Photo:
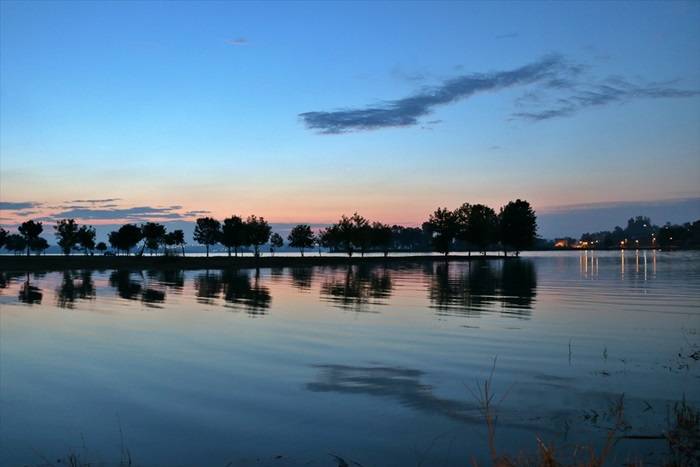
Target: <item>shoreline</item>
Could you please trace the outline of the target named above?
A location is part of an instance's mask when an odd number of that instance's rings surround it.
[[[513,256],[474,254],[470,256],[458,254],[448,256],[426,255],[417,254],[408,256],[351,256],[265,256],[257,258],[248,256],[242,257],[213,256],[209,257],[193,256],[72,256],[0,256],[0,271],[45,271],[75,269],[214,269],[239,268],[294,267],[358,264],[394,264],[424,262],[461,262],[475,260],[488,260],[516,258]]]

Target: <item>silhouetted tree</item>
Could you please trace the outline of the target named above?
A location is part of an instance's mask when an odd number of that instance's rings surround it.
[[[247,218],[245,225],[245,229],[247,238],[247,243],[253,246],[255,257],[259,256],[259,249],[260,245],[267,243],[270,237],[271,232],[271,228],[267,222],[263,217],[258,218],[254,215],[252,215]]]
[[[95,248],[95,244],[96,232],[94,227],[90,226],[82,226],[78,229],[77,236],[77,242],[83,250],[86,255],[91,254]]]
[[[246,226],[241,217],[234,215],[223,220],[221,243],[228,249],[228,256],[231,256],[231,249],[233,248],[235,255],[237,257],[239,248],[245,244],[246,244]]]
[[[0,227],[0,248],[2,248],[5,246],[7,237],[8,236],[8,232],[4,229]]]
[[[338,223],[332,226],[332,238],[335,242],[336,247],[346,252],[350,258],[354,252],[354,246],[356,239],[356,227],[353,219],[342,215]]]
[[[166,232],[165,226],[161,224],[152,222],[148,222],[141,225],[141,231],[143,239],[143,244],[141,252],[143,253],[144,249],[148,249],[152,254],[158,250],[160,246],[164,244]]]
[[[426,226],[432,234],[433,243],[435,250],[447,256],[448,255],[457,230],[457,225],[455,216],[453,212],[445,208],[439,208],[432,214],[431,214]]]
[[[19,234],[23,236],[26,246],[26,255],[29,256],[32,244],[38,239],[40,235],[43,230],[42,222],[35,222],[34,220],[30,220],[24,222],[18,226],[18,230]]]
[[[101,253],[104,254],[104,253],[107,249],[107,244],[106,246],[105,242],[98,242],[95,248]]]
[[[27,248],[27,244],[25,239],[22,235],[16,234],[11,234],[6,237],[5,249],[12,251],[15,255],[23,253]]]
[[[180,229],[177,229],[172,232],[172,238],[175,246],[180,246],[182,251],[182,255],[185,256],[185,249],[184,247],[186,243],[185,238],[184,231]]]
[[[392,234],[394,247],[399,250],[410,251],[429,251],[432,246],[431,243],[432,241],[431,234],[421,228],[415,227],[407,227],[396,225],[392,226]]]
[[[48,249],[49,245],[46,239],[42,237],[37,237],[30,242],[29,248],[35,252],[39,255]]]
[[[277,233],[272,233],[270,237],[270,251],[273,256],[274,256],[275,249],[276,249],[280,248],[284,246],[284,241],[282,237]]]
[[[125,224],[116,231],[110,232],[107,239],[114,249],[118,251],[124,251],[128,256],[132,248],[134,248],[142,238],[141,228],[133,224]]]
[[[77,243],[78,239],[77,237],[78,227],[74,219],[64,219],[57,222],[57,223],[54,227],[58,245],[61,249],[64,255],[68,256]]]
[[[499,219],[500,239],[506,256],[508,246],[514,249],[517,257],[522,249],[533,246],[536,237],[537,225],[535,212],[527,201],[517,199],[516,201],[512,201],[502,207],[499,213]]]
[[[373,248],[383,252],[385,257],[387,257],[390,249],[391,249],[393,241],[392,228],[388,225],[378,222],[374,222],[371,227],[371,245]]]
[[[365,253],[370,247],[372,242],[372,232],[370,223],[367,219],[355,212],[351,218],[352,224],[352,242],[360,251],[363,258]]]
[[[315,238],[310,226],[305,224],[299,224],[292,229],[288,237],[289,247],[298,248],[302,257],[304,256],[304,250],[307,248],[312,248],[315,242]]]
[[[464,203],[454,211],[455,220],[457,228],[455,238],[464,243],[464,248],[468,251],[468,255],[471,256],[472,245],[470,241],[469,232],[469,219],[471,214],[472,206],[468,203]]]
[[[329,251],[334,251],[340,247],[340,238],[338,225],[334,224],[324,229],[320,232],[318,237],[319,243],[319,248],[324,247],[329,249]],[[320,256],[320,250],[319,253]]]
[[[209,256],[209,247],[218,243],[221,237],[221,227],[219,221],[210,217],[197,218],[193,238],[197,243],[205,245],[206,249],[206,256]]]
[[[496,241],[498,225],[498,219],[494,210],[484,205],[476,204],[471,207],[468,219],[467,240],[476,246],[484,255],[488,246]]]

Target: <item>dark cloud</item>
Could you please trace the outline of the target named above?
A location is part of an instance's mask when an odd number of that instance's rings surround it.
[[[52,214],[50,218],[71,218],[101,220],[108,220],[112,219],[117,220],[123,219],[128,220],[159,219],[168,219],[172,220],[183,219],[190,217],[187,213],[182,213],[171,207],[163,207],[137,206],[139,207],[121,208],[111,208],[107,209],[101,208],[75,207]]]
[[[626,103],[638,99],[685,98],[699,95],[700,91],[677,88],[674,82],[639,84],[618,76],[602,80],[583,74],[589,70],[587,66],[571,63],[559,55],[553,54],[522,67],[506,71],[467,74],[447,80],[437,86],[424,88],[419,92],[401,99],[384,101],[372,106],[325,111],[315,111],[298,114],[306,127],[324,134],[334,134],[393,127],[402,127],[420,125],[419,119],[431,113],[435,107],[466,99],[480,92],[494,92],[521,86],[532,87],[514,103],[521,109],[511,115],[513,119],[539,121],[569,116],[589,107]],[[420,127],[430,129],[429,125]]]
[[[23,210],[32,209],[41,205],[41,203],[25,201],[26,202],[4,202],[0,201],[0,210]]]
[[[496,91],[522,85],[558,79],[577,74],[581,67],[568,64],[560,55],[549,55],[538,61],[512,70],[478,74],[469,74],[450,79],[435,87],[424,89],[420,92],[405,98],[383,102],[374,106],[357,109],[306,112],[299,115],[307,127],[325,134],[334,134],[391,127],[404,127],[418,124],[418,119],[431,113],[434,107],[447,104],[470,97],[479,92]]]
[[[557,88],[569,91],[568,95],[558,98],[549,104],[546,102],[539,104],[541,108],[534,110],[514,113],[512,117],[535,121],[540,121],[558,117],[570,116],[588,107],[601,106],[617,103],[621,104],[638,99],[685,98],[700,95],[700,91],[679,89],[662,84],[639,85],[630,82],[622,78],[616,77],[599,84],[580,84],[569,82],[561,82]]]
[[[108,203],[112,202],[119,201],[122,199],[120,198],[107,198],[105,199],[82,199],[77,200],[65,201],[65,203],[89,203],[93,204],[102,203]]]
[[[192,210],[184,213],[183,212],[183,216],[190,217],[209,214],[212,212],[208,210]]]

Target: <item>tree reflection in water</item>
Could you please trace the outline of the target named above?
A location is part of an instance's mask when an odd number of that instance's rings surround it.
[[[132,272],[128,270],[116,270],[111,272],[108,280],[110,286],[116,289],[117,295],[121,298],[128,300],[133,300],[137,299],[142,290],[142,286],[139,282],[132,280]]]
[[[392,292],[393,284],[390,271],[385,267],[373,268],[367,265],[352,265],[345,268],[340,268],[340,276],[331,269],[324,275],[329,276],[321,285],[321,298],[328,301],[341,308],[352,309],[356,311],[369,311],[369,305],[379,305],[386,304]]]
[[[30,279],[30,275],[27,271],[26,278],[23,284],[20,289],[18,296],[19,301],[26,304],[40,304],[43,298],[43,294],[40,288],[36,286],[31,284]]]
[[[183,294],[190,280],[197,301],[204,304],[220,303],[229,308],[246,310],[250,315],[266,314],[272,303],[271,290],[264,284],[267,279],[278,283],[283,286],[285,282],[301,292],[310,292],[318,283],[320,299],[342,309],[377,312],[376,306],[389,304],[398,280],[413,285],[423,282],[431,306],[440,315],[478,316],[480,313],[498,311],[508,316],[529,317],[536,298],[537,276],[533,261],[523,258],[510,258],[503,260],[488,260],[475,258],[470,261],[425,261],[400,265],[370,264],[318,267],[290,267],[261,277],[260,270],[240,269],[207,270],[194,273],[189,280],[185,271],[176,269],[148,270],[144,271],[116,270],[109,272],[108,284],[115,289],[118,297],[127,300],[138,300],[147,306],[159,307],[166,302],[168,290],[178,294]],[[61,273],[55,295],[58,307],[73,308],[78,300],[94,300],[96,292],[91,270],[68,270]],[[0,277],[0,291],[17,283],[18,302],[40,304],[43,298],[42,290],[37,284],[43,273],[35,273],[31,281],[26,273],[1,272]]]
[[[200,303],[213,304],[216,299],[223,298],[226,307],[237,309],[243,309],[250,315],[265,315],[270,306],[272,299],[269,288],[263,285],[260,276],[260,271],[256,269],[253,281],[246,270],[226,269],[216,273],[208,272],[197,275],[194,280],[196,294]]]
[[[92,277],[92,270],[82,270],[78,272],[74,271],[64,271],[61,283],[56,291],[56,301],[58,307],[65,308],[74,308],[76,300],[91,300],[95,298],[95,286]]]
[[[289,269],[289,273],[291,278],[291,284],[296,288],[303,291],[307,291],[311,289],[313,281],[314,274],[313,273],[313,267],[293,267]]]
[[[435,264],[430,272],[429,291],[429,298],[433,307],[441,314],[478,315],[484,311],[500,310],[505,314],[521,317],[529,317],[536,293],[537,280],[534,266],[530,260],[519,258],[510,258],[498,263],[486,260],[475,260],[465,263],[446,262]]]

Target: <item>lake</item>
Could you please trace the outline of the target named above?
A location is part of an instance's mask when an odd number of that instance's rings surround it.
[[[683,399],[700,406],[700,254],[696,252],[534,252],[519,259],[291,268],[250,270],[78,271],[0,274],[0,465],[39,465],[75,453],[94,462],[117,463],[128,452],[136,465],[340,465],[336,457],[365,466],[464,465],[488,460],[487,430],[478,392],[489,375],[497,413],[495,447],[504,454],[535,453],[538,437],[564,453],[581,443],[601,446],[615,421],[614,406],[623,398],[625,434],[657,435],[667,429],[673,404]],[[614,464],[632,457],[650,459],[665,452],[665,441],[624,439],[615,445]]]

